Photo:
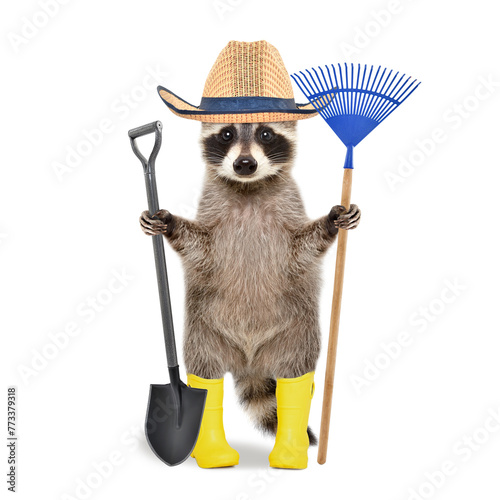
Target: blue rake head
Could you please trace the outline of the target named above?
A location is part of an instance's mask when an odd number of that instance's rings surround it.
[[[350,70],[346,62],[343,66],[327,65],[323,68],[302,71],[291,75],[303,93],[348,149],[345,168],[352,168],[352,149],[360,142],[413,93],[420,83],[410,77],[379,67],[376,71],[372,67],[350,64]]]

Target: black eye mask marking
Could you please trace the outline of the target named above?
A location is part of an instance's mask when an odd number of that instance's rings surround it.
[[[229,150],[234,144],[237,138],[237,129],[233,126],[224,127],[224,128],[216,134],[213,134],[203,139],[203,157],[206,162],[217,166],[221,165]],[[221,132],[226,130],[230,131],[234,135],[231,141],[224,141],[221,136]]]
[[[289,162],[292,158],[294,150],[293,144],[284,136],[275,132],[272,128],[265,126],[259,126],[255,132],[254,140],[259,143],[267,158],[274,164],[283,164]],[[262,132],[268,128],[272,133],[274,137],[269,141],[262,141],[261,136]]]

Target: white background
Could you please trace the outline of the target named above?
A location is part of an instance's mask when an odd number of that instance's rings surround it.
[[[383,0],[350,2],[230,0],[215,1],[66,1],[44,16],[40,0],[5,3],[2,18],[0,251],[2,378],[4,408],[8,384],[18,386],[18,499],[109,498],[299,499],[311,496],[351,499],[499,499],[500,425],[488,416],[500,412],[498,294],[499,81],[497,16],[490,1],[478,0],[468,6],[452,1]],[[166,383],[167,379],[151,243],[139,230],[138,216],[147,207],[141,167],[130,148],[127,130],[160,118],[164,125],[164,143],[157,165],[161,207],[192,218],[205,171],[198,148],[199,123],[173,116],[153,89],[159,83],[198,105],[206,76],[221,49],[232,39],[249,41],[266,39],[278,48],[290,72],[325,63],[346,61],[380,64],[418,77],[423,83],[410,99],[356,148],[352,199],[363,211],[361,226],[350,234],[328,461],[323,467],[316,464],[316,449],[310,449],[307,471],[269,470],[267,458],[274,442],[256,432],[236,402],[230,377],[226,377],[225,422],[228,439],[241,454],[239,466],[223,470],[200,470],[192,458],[177,468],[168,468],[151,453],[141,433],[150,383]],[[344,147],[321,118],[300,122],[299,157],[294,171],[310,217],[323,215],[340,200]],[[178,257],[168,248],[167,257],[177,335],[181,344],[183,317],[183,275]],[[335,254],[333,248],[325,258],[321,318],[326,346]],[[325,357],[319,359],[310,425],[319,431]],[[58,177],[55,166],[66,163],[69,148],[86,151],[80,163]],[[114,271],[131,277],[119,293],[106,292]],[[80,329],[57,350],[53,338],[73,323]],[[87,301],[93,297],[111,301],[91,317]],[[116,465],[97,474],[95,466],[112,457]],[[103,124],[107,132],[93,134],[94,145],[85,144],[86,135]],[[409,340],[403,348],[392,344],[402,335]],[[392,346],[394,360],[385,355],[382,344]],[[7,448],[2,446],[2,469],[6,472]],[[437,473],[446,461],[447,475]],[[295,88],[298,102],[305,100]],[[20,370],[34,369],[23,377]]]

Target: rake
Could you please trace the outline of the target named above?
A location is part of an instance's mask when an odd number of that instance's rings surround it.
[[[299,72],[291,75],[299,87],[318,112],[347,148],[344,169],[341,204],[349,211],[351,194],[353,161],[353,148],[358,144],[412,94],[420,84],[416,80],[380,67],[376,70],[372,67],[351,64],[350,68],[346,63],[336,67],[332,64]],[[322,464],[326,462],[336,358],[347,243],[347,231],[339,229],[334,285],[328,347],[318,455],[318,463]]]

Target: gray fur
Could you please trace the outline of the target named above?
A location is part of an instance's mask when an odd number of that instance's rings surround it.
[[[232,373],[241,402],[262,429],[272,432],[276,430],[276,400],[274,392],[277,378],[298,377],[315,369],[320,350],[320,333],[318,307],[320,289],[321,259],[336,237],[338,227],[351,229],[359,223],[360,210],[353,204],[347,214],[343,207],[335,206],[329,215],[315,220],[308,219],[298,188],[290,173],[295,149],[295,121],[270,124],[232,125],[237,133],[234,143],[221,160],[218,154],[206,155],[207,171],[196,220],[191,221],[161,210],[154,219],[145,211],[141,217],[141,225],[147,234],[163,233],[182,259],[186,285],[186,310],[184,338],[184,358],[188,372],[206,378],[222,378],[227,371]],[[250,151],[260,160],[257,172],[240,182],[237,175],[230,172],[230,167],[240,151]],[[271,128],[280,138],[283,152],[287,149],[289,158],[269,147],[269,159],[264,157],[255,135],[259,125]],[[202,124],[202,142],[217,134],[225,125]],[[259,171],[265,171],[265,177],[258,177]],[[248,127],[253,127],[253,133],[248,134]],[[241,127],[247,127],[241,135]]]

